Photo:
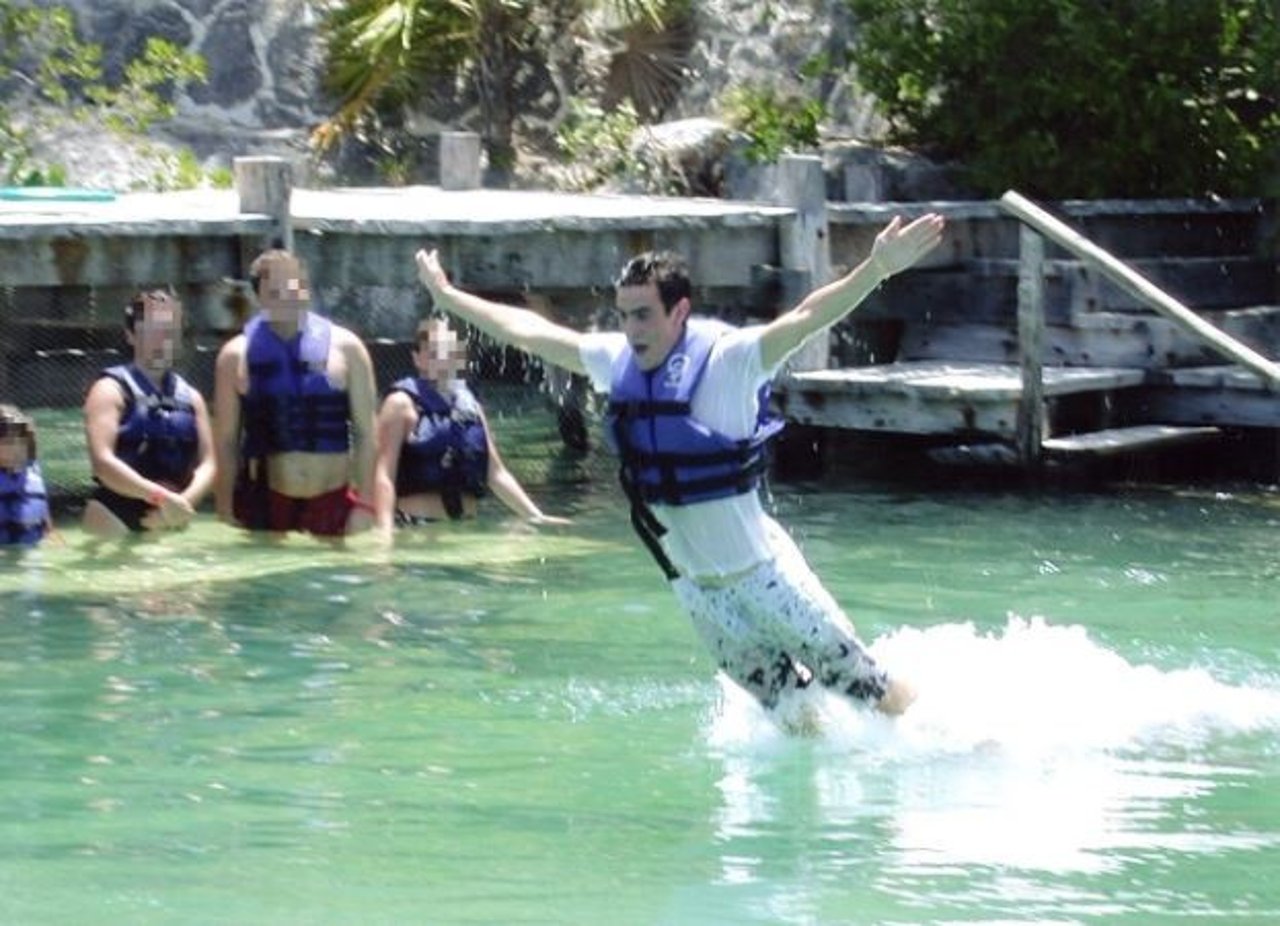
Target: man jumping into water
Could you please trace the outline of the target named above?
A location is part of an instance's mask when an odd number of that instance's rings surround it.
[[[722,671],[771,710],[786,693],[816,684],[892,715],[903,712],[915,697],[911,686],[881,669],[867,652],[846,615],[816,577],[787,533],[764,512],[757,490],[764,467],[763,444],[779,426],[765,423],[760,393],[786,359],[809,338],[845,317],[888,277],[913,265],[940,242],[944,222],[932,213],[905,225],[896,217],[876,238],[870,256],[846,275],[810,293],[799,305],[766,324],[740,328],[691,316],[691,284],[681,260],[670,253],[647,253],[630,260],[615,283],[621,333],[582,333],[557,325],[534,312],[489,301],[453,287],[433,250],[415,255],[420,277],[436,303],[490,335],[567,370],[588,375],[596,389],[609,392],[609,423],[636,529],[667,575],[674,591]]]

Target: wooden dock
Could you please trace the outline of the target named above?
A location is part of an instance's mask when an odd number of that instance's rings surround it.
[[[438,247],[458,283],[498,298],[521,300],[532,291],[548,297],[559,321],[577,325],[595,324],[608,306],[611,279],[628,255],[656,246],[681,251],[690,261],[699,308],[740,320],[766,317],[787,307],[806,289],[859,260],[890,216],[941,212],[949,223],[944,244],[921,264],[886,284],[780,382],[776,392],[788,418],[818,427],[932,437],[936,442],[986,440],[1006,443],[1029,465],[1056,454],[1111,454],[1211,438],[1215,429],[1280,429],[1280,402],[1274,381],[1227,355],[1182,320],[1152,310],[1148,299],[1101,271],[1097,262],[1048,242],[1029,273],[1025,226],[997,202],[829,204],[818,158],[795,158],[778,194],[760,203],[428,187],[326,190],[260,188],[119,196],[112,202],[0,203],[0,394],[26,402],[32,390],[78,402],[83,385],[76,356],[118,337],[118,305],[140,284],[169,283],[179,289],[206,352],[237,324],[226,308],[227,279],[243,278],[248,261],[271,236],[284,234],[310,263],[324,309],[376,344],[405,339],[427,306],[410,257],[419,246]],[[1081,233],[1193,308],[1205,325],[1241,343],[1267,363],[1280,356],[1280,301],[1273,213],[1256,201],[1061,202],[1054,211]],[[1038,323],[1028,325],[1028,281],[1038,290]]]
[[[1057,237],[1049,247],[1034,229],[1024,228],[1016,238],[980,212],[965,213],[950,231],[953,262],[902,274],[871,299],[867,312],[855,313],[837,333],[855,356],[825,371],[792,371],[778,387],[779,401],[788,418],[817,427],[926,436],[942,443],[1003,445],[1008,451],[992,456],[1033,466],[1049,458],[1112,456],[1211,440],[1227,430],[1280,428],[1280,277],[1266,237],[1270,219],[1260,207],[1238,204],[1216,228],[1197,204],[1159,203],[1124,216],[1106,206],[1096,211],[1081,203],[1063,210],[1125,254],[1122,261],[1051,216],[1044,220]],[[1170,296],[1161,286],[1183,294],[1197,312]]]

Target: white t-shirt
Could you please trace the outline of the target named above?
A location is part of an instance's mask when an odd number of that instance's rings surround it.
[[[652,511],[668,532],[662,536],[662,547],[681,574],[692,578],[721,577],[740,572],[774,556],[768,541],[770,519],[764,512],[757,492],[753,492],[681,506],[653,503]],[[715,341],[702,379],[692,398],[692,416],[700,422],[733,439],[746,439],[755,432],[758,416],[758,390],[776,371],[763,369],[760,351],[761,325],[729,330]],[[596,391],[609,392],[615,360],[628,346],[622,333],[590,333],[583,336],[578,353]]]

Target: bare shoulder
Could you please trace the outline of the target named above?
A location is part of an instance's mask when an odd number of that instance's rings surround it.
[[[331,336],[332,344],[349,354],[353,352],[367,357],[368,353],[365,343],[352,329],[333,323]]]
[[[402,390],[396,389],[387,393],[381,403],[381,408],[384,414],[405,415],[416,415],[416,409],[412,398]]]
[[[86,409],[109,407],[123,407],[126,401],[125,390],[124,386],[112,376],[101,375],[90,386],[86,393],[84,405]]]
[[[233,359],[243,357],[245,353],[247,341],[246,337],[243,333],[239,333],[225,342],[219,350],[217,355],[218,363],[223,363],[225,358]]]

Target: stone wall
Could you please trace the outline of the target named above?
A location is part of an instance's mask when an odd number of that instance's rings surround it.
[[[322,52],[317,40],[320,0],[34,0],[39,6],[67,6],[76,13],[83,37],[102,44],[108,78],[118,76],[127,60],[139,53],[147,36],[157,35],[206,58],[209,70],[208,83],[178,89],[178,117],[165,131],[205,157],[214,156],[227,163],[236,154],[254,152],[302,155],[309,130],[331,111],[320,87]],[[820,53],[840,60],[855,31],[843,0],[790,0],[786,4],[753,0],[703,0],[699,4],[695,42],[690,59],[690,78],[670,117],[714,115],[717,101],[729,86],[763,81],[776,86]],[[547,139],[564,113],[563,99],[546,99],[583,84],[584,74],[558,74],[557,79],[536,84],[537,99],[527,100],[522,135]],[[840,133],[862,135],[877,128],[867,101],[853,92],[847,77],[826,79],[821,89],[832,113],[832,123]],[[437,112],[416,114],[416,124],[432,127],[474,128],[475,107],[441,96]],[[572,62],[598,61],[605,45],[589,32],[574,39]],[[566,62],[557,60],[551,68],[562,69]]]

